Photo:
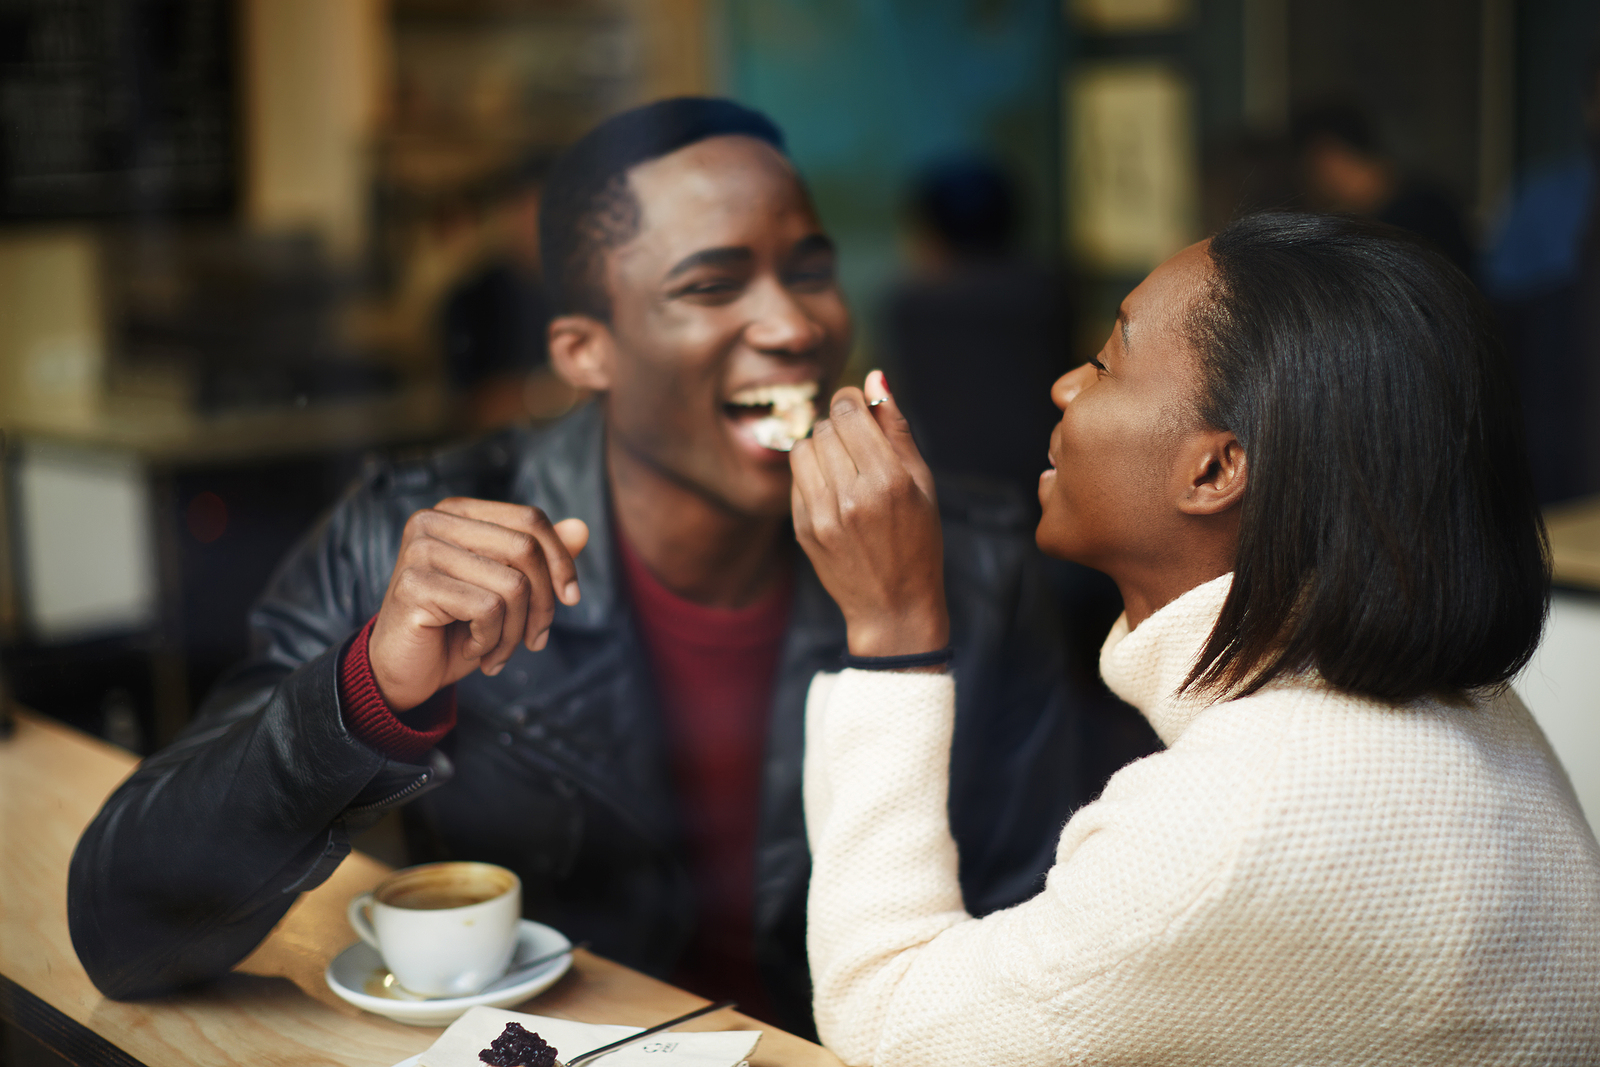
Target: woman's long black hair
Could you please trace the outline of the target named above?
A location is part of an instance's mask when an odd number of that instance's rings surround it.
[[[1189,323],[1202,370],[1200,413],[1212,426],[1233,431],[1244,447],[1249,468],[1232,589],[1188,683],[1201,689],[1242,695],[1287,672],[1313,668],[1338,688],[1393,702],[1505,683],[1529,660],[1539,640],[1548,606],[1549,548],[1530,478],[1515,384],[1486,304],[1471,282],[1442,256],[1398,229],[1342,217],[1266,214],[1238,220],[1210,241],[1212,278]]]

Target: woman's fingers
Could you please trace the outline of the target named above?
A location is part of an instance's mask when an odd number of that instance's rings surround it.
[[[835,493],[847,492],[857,478],[859,471],[857,462],[845,438],[841,421],[848,422],[850,409],[837,395],[830,409],[830,418],[818,422],[813,428],[810,444],[818,467]]]
[[[793,484],[791,495],[797,536],[804,542],[816,540],[818,524],[829,525],[837,513],[837,500],[835,490],[824,473],[818,460],[816,442],[812,439],[806,439],[797,443],[790,453],[790,459]]]
[[[887,393],[881,372],[874,371],[867,383],[883,402],[874,409],[861,389],[847,388],[839,390],[832,403],[826,426],[825,438],[831,434],[838,442],[854,469],[875,489],[891,489],[907,474],[927,498],[933,500],[933,480],[912,439],[909,426]],[[845,473],[841,466],[837,471],[841,476]]]
[[[833,396],[829,417],[791,452],[795,531],[819,578],[845,615],[850,649],[860,655],[885,655],[938,648],[948,639],[948,622],[943,593],[941,532],[930,480],[923,465],[906,428],[889,422],[887,432],[861,390],[846,387]],[[904,453],[895,446],[889,432],[905,434]],[[869,383],[881,392],[881,381]]]
[[[916,446],[910,426],[889,389],[886,377],[881,370],[874,370],[866,378],[864,393],[872,415],[902,464],[928,498],[934,499],[934,482],[931,472]]]

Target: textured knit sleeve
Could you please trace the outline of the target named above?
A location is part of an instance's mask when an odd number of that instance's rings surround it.
[[[979,1031],[994,1027],[1020,1035],[1040,1032],[1036,1009],[1020,997],[955,1044],[940,1049],[884,1047],[904,1015],[961,1011],[972,985],[1003,976],[982,974],[989,953],[1025,948],[1013,939],[1028,936],[1002,913],[977,922],[964,911],[958,879],[958,858],[946,815],[949,751],[954,715],[954,683],[948,675],[847,671],[839,676],[822,675],[814,682],[808,705],[805,799],[813,857],[807,945],[815,989],[816,1018],[823,1041],[850,1064],[916,1062],[924,1064],[1000,1062],[1019,1065],[1048,1061],[985,1050]],[[873,712],[888,712],[892,727]]]
[[[941,675],[847,671],[815,680],[808,704],[805,794],[813,867],[808,906],[808,942],[817,1026],[824,1043],[851,1065],[960,1067],[989,1062],[1021,1067],[1093,1062],[1136,1050],[1160,1059],[1162,1029],[1133,1023],[1179,1009],[1194,990],[1163,977],[1176,967],[1200,985],[1220,977],[1207,956],[1244,931],[1219,931],[1207,920],[1219,897],[1228,893],[1231,862],[1259,807],[1259,784],[1270,774],[1274,739],[1264,730],[1257,746],[1229,739],[1235,750],[1205,745],[1151,757],[1119,772],[1100,799],[1075,815],[1060,838],[1055,864],[1037,897],[976,920],[963,907],[947,813],[947,771],[954,713],[954,681]]]
[[[454,685],[448,686],[407,714],[404,720],[393,712],[383,697],[372,668],[369,655],[370,637],[377,618],[375,614],[349,644],[341,659],[338,684],[342,718],[351,735],[388,759],[405,762],[416,762],[443,739],[456,724],[457,710]]]

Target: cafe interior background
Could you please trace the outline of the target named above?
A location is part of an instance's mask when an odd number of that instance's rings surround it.
[[[930,173],[998,181],[1017,217],[1007,255],[1058,287],[1057,371],[1096,350],[1124,293],[1164,257],[1246,209],[1313,203],[1289,134],[1296,113],[1332,102],[1368,115],[1383,165],[1457,206],[1468,239],[1485,249],[1519,180],[1583,153],[1582,69],[1600,23],[1594,0],[164,0],[0,0],[0,508],[0,662],[13,699],[143,755],[185,724],[214,678],[246,650],[245,612],[279,558],[373,456],[428,447],[506,420],[553,418],[577,400],[540,369],[471,382],[452,370],[446,308],[496,264],[526,262],[539,167],[601,117],[641,101],[681,93],[730,95],[775,117],[842,253],[842,279],[860,323],[852,374],[885,364],[894,380],[918,379],[917,352],[894,332],[895,296],[949,262],[913,208]],[[1541,653],[1518,683],[1571,772],[1592,823],[1600,819],[1600,570],[1593,548],[1558,560],[1553,619]],[[933,390],[981,426],[1003,420],[1004,350],[972,350]],[[1562,551],[1600,525],[1577,487],[1545,492]]]

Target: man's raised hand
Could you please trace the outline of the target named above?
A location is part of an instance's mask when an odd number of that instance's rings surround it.
[[[490,676],[499,673],[519,643],[534,652],[545,647],[556,601],[571,605],[580,599],[573,559],[587,543],[589,530],[582,520],[568,519],[552,524],[540,508],[458,497],[412,514],[405,527],[398,558],[369,641],[368,656],[379,690],[392,710],[403,713],[478,668]]]

